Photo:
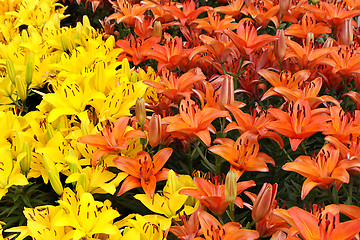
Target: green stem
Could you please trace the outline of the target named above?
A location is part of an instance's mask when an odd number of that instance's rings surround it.
[[[290,161],[290,162],[294,162],[294,161],[285,149],[286,148],[282,148],[282,150]]]
[[[224,222],[221,216],[222,215],[219,215],[217,216],[219,221],[221,225],[224,225]]]
[[[304,154],[304,155],[308,155],[306,150],[305,141],[302,141],[300,145],[302,150]]]
[[[247,229],[251,229],[251,227],[253,227],[256,223],[257,222],[253,221],[250,223],[248,222],[245,228]]]
[[[329,196],[332,202],[332,203],[337,204],[338,204],[338,203],[334,197],[330,188],[330,186],[327,190]]]
[[[348,91],[348,87],[347,86],[345,77],[342,78],[342,82],[344,89],[344,93],[347,93]]]
[[[13,99],[11,95],[9,97],[19,109],[22,109],[22,107],[18,102]]]
[[[351,176],[350,179],[349,186],[348,197],[347,204],[352,205],[352,194],[353,190],[354,176]]]
[[[209,161],[203,153],[199,147],[198,143],[196,142],[194,142],[195,149],[197,150],[199,154],[202,159],[205,166],[206,167],[211,171],[215,173],[216,170],[215,169],[214,165],[211,163]]]

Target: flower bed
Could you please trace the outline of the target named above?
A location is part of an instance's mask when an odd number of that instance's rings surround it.
[[[184,1],[180,2],[149,0],[138,1],[116,0],[61,1],[51,0],[0,0],[0,127],[0,239],[257,239],[331,239],[335,240],[358,239],[360,230],[360,95],[360,44],[359,30],[360,2],[349,0],[332,1],[280,0]]]

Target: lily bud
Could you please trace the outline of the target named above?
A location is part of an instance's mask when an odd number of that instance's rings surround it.
[[[134,71],[131,75],[130,82],[136,83],[137,81],[138,83],[138,79],[136,71],[135,73]]]
[[[15,79],[15,85],[17,92],[18,95],[20,99],[24,102],[27,98],[27,89],[25,81],[23,80],[21,76],[16,76]]]
[[[268,213],[270,211],[276,196],[278,184],[276,183],[272,185],[268,183],[264,183],[254,203],[252,211],[252,217],[255,222],[258,222],[262,220]]]
[[[347,45],[351,45],[353,41],[353,31],[352,20],[350,19],[345,19],[343,24],[339,38],[340,38],[342,44]]]
[[[21,158],[20,163],[20,165],[22,172],[27,174],[28,173],[30,169],[31,159],[31,148],[29,143],[24,141],[21,153],[19,154],[19,158]]]
[[[58,195],[61,195],[63,192],[63,187],[60,180],[59,173],[57,170],[57,169],[54,162],[50,157],[48,154],[44,153],[43,158],[43,165],[50,181],[50,183],[54,190]]]
[[[77,182],[76,189],[81,192],[81,190],[79,188],[81,187],[83,191],[87,191],[86,190],[88,187],[88,182],[87,178],[86,173],[80,173],[79,178]]]
[[[277,36],[279,36],[279,38],[275,43],[275,54],[276,60],[277,60],[281,63],[284,59],[286,51],[286,49],[287,45],[286,45],[284,29],[279,29],[281,30],[277,30],[276,35]]]
[[[314,34],[311,32],[310,31],[307,35],[306,40],[306,46],[308,46],[312,47],[314,44]]]
[[[237,180],[235,172],[231,171],[229,171],[226,176],[225,181],[225,197],[227,201],[227,202],[232,203],[234,202],[237,196]]]
[[[324,48],[333,47],[334,39],[330,38],[327,38],[323,45],[322,44],[322,48]]]
[[[149,144],[153,147],[158,146],[162,138],[162,131],[161,116],[157,114],[153,114],[151,118],[149,123],[148,136],[148,140]]]
[[[13,62],[9,59],[7,59],[6,62],[6,70],[9,77],[12,83],[15,85],[15,81],[16,73],[15,68]]]
[[[225,105],[228,104],[233,104],[234,102],[234,82],[233,77],[227,74],[224,79],[220,90],[219,97],[219,103],[220,107],[222,110],[226,110]]]
[[[284,30],[282,29],[278,30],[277,31],[276,36],[279,36],[279,38],[276,42],[275,40],[275,56],[277,60],[281,63],[283,60],[285,56],[286,52],[287,45],[286,44]]]
[[[135,108],[135,113],[137,121],[141,127],[142,129],[145,124],[146,118],[146,112],[144,100],[143,98],[137,98]]]
[[[162,29],[161,22],[159,21],[155,21],[153,31],[153,36],[157,36],[161,37],[162,35]]]
[[[50,181],[50,183],[55,192],[60,196],[62,195],[63,191],[63,187],[58,173],[53,171],[50,169],[46,171],[46,172]]]
[[[285,15],[288,11],[290,6],[290,0],[280,0],[280,4],[279,2],[280,8],[280,13],[281,15]]]
[[[46,129],[46,133],[49,141],[54,135],[55,133],[55,131],[52,125],[51,124],[47,124]]]
[[[71,149],[70,149],[64,159],[65,159],[69,167],[69,169],[71,173],[76,173],[80,171],[78,170],[82,168],[81,167],[76,156],[75,152]]]
[[[26,66],[25,81],[27,85],[28,88],[32,82],[32,80],[34,69],[34,55],[31,51],[31,53],[29,53],[27,60]]]
[[[171,192],[170,194],[172,194],[176,192],[179,188],[179,185],[176,174],[173,170],[170,170],[168,173],[168,177],[167,184]]]

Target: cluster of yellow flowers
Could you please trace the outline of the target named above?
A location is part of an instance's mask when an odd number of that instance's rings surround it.
[[[22,232],[17,239],[22,239],[29,235],[37,239],[80,239],[84,237],[100,239],[117,239],[125,236],[137,239],[151,232],[151,239],[163,239],[163,230],[170,228],[171,220],[189,197],[178,194],[178,189],[167,190],[168,196],[155,196],[167,204],[157,206],[145,196],[139,195],[138,199],[144,201],[158,213],[167,216],[163,217],[157,215],[149,216],[131,215],[117,223],[112,221],[121,215],[112,208],[109,199],[104,202],[95,201],[92,194],[97,193],[107,193],[114,194],[118,185],[128,175],[124,173],[115,174],[106,168],[113,165],[111,159],[95,166],[89,165],[92,154],[96,148],[76,141],[79,137],[99,132],[103,122],[112,122],[122,116],[130,116],[130,110],[134,105],[137,98],[151,99],[151,93],[141,81],[145,80],[160,81],[153,69],[131,69],[126,59],[120,62],[115,60],[122,50],[115,47],[115,39],[111,36],[104,42],[101,35],[92,27],[87,17],[74,28],[60,26],[60,21],[65,18],[65,8],[54,0],[0,0],[0,124],[3,130],[0,134],[0,201],[7,193],[9,188],[14,185],[28,185],[28,179],[41,177],[46,184],[50,182],[53,189],[61,198],[58,206],[41,206],[34,208],[26,208],[23,213],[27,219],[27,226],[11,228],[9,232]],[[121,154],[133,157],[143,148],[139,140],[133,140],[129,149]],[[28,108],[32,103],[32,95],[42,99],[36,110]],[[66,180],[66,184],[74,185],[75,193],[69,188],[65,188],[60,180],[61,174]],[[189,212],[193,211],[191,206],[195,203],[189,203]],[[0,239],[3,239],[1,227]],[[171,178],[174,182],[178,178]]]

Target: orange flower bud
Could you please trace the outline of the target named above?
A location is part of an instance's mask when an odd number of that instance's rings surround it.
[[[334,39],[333,39],[329,37],[328,37],[322,46],[322,48],[324,48],[333,47]]]
[[[290,6],[290,0],[280,0],[280,4],[279,2],[280,8],[280,13],[281,15],[285,15],[288,11]]]
[[[237,180],[235,172],[231,171],[229,171],[226,176],[225,181],[225,198],[227,202],[232,203],[234,202],[237,196]]]
[[[146,112],[144,100],[143,98],[137,98],[135,108],[135,112],[137,121],[141,127],[143,127],[145,123],[146,119]]]
[[[156,114],[153,114],[150,120],[149,125],[148,136],[148,140],[149,144],[153,147],[157,146],[160,142],[162,138],[162,128],[161,119],[160,115]]]
[[[276,183],[272,185],[268,183],[264,183],[254,203],[252,211],[252,217],[255,222],[258,222],[262,220],[268,213],[270,211],[276,196],[278,184]]]
[[[285,30],[281,29],[277,31],[276,36],[279,36],[279,38],[276,42],[275,40],[275,56],[277,60],[281,63],[283,60],[285,56],[286,52],[287,45],[286,44],[284,31]]]
[[[339,36],[341,43],[345,45],[351,45],[353,41],[353,31],[352,20],[350,19],[345,19],[342,27],[341,32]]]
[[[220,91],[219,96],[219,103],[220,107],[222,110],[226,110],[225,105],[228,104],[233,104],[234,102],[234,82],[233,77],[229,75],[225,75]]]
[[[153,31],[153,36],[157,36],[161,37],[162,35],[162,29],[161,22],[159,21],[155,21]]]

